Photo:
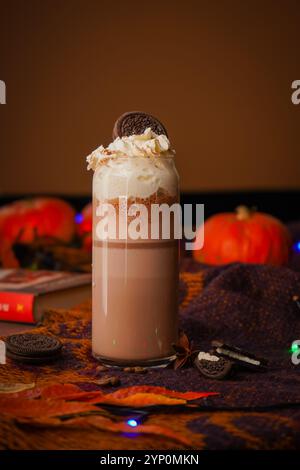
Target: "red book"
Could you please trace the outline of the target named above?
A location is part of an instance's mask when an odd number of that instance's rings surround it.
[[[28,323],[35,323],[40,320],[45,310],[49,308],[68,308],[80,303],[90,298],[91,294],[91,275],[74,273],[49,271],[32,271],[23,269],[3,270],[0,269],[0,320],[5,321]]]

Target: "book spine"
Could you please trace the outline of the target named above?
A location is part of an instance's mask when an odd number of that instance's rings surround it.
[[[34,294],[29,293],[7,292],[0,292],[0,320],[5,321],[17,322],[28,323],[35,323],[34,312],[33,308],[34,306]]]

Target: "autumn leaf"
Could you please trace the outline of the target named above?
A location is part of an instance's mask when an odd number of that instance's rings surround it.
[[[28,384],[22,383],[0,383],[0,394],[14,394],[28,390],[32,389],[35,387],[35,383],[26,383]]]
[[[16,393],[0,395],[0,413],[9,415],[20,418],[37,419],[41,417],[45,419],[66,416],[70,416],[82,413],[99,412],[99,408],[93,405],[110,405],[137,408],[153,406],[167,406],[186,405],[190,401],[216,394],[211,392],[180,392],[157,386],[136,386],[124,388],[111,393],[105,394],[101,391],[84,392],[78,386],[71,384],[53,384],[42,388],[35,388],[31,390],[24,390]],[[25,396],[29,392],[34,392],[32,396]],[[16,387],[11,390],[21,390]]]
[[[76,401],[94,403],[101,402],[104,395],[101,391],[91,391],[89,392],[83,391],[77,386],[73,384],[52,384],[41,389],[41,397],[47,399],[63,399],[69,401]]]
[[[71,395],[74,395],[78,393],[83,393],[79,387],[73,384],[56,383],[42,388],[41,391],[41,396],[48,399],[55,398],[65,398]]]
[[[63,399],[69,401],[78,401],[93,404],[112,404],[118,406],[128,406],[137,407],[155,405],[174,405],[183,404],[191,400],[195,400],[210,396],[216,395],[216,393],[210,392],[183,392],[171,390],[164,387],[154,386],[135,386],[123,388],[113,392],[105,394],[101,391],[94,391],[88,392],[82,391],[78,386],[71,384],[55,384],[46,387],[41,390],[41,397],[49,399]],[[177,403],[174,399],[182,400]]]
[[[103,404],[130,407],[136,407],[157,406],[166,405],[164,406],[182,405],[186,404],[186,400],[174,398],[172,398],[154,393],[137,393],[123,398],[116,398],[110,395],[106,395],[101,402]]]
[[[42,389],[41,394],[43,398],[59,399],[64,399],[68,401],[78,401],[93,404],[106,404],[118,406],[128,406],[137,407],[161,405],[171,406],[172,405],[182,405],[189,401],[211,396],[216,394],[212,392],[180,392],[157,386],[134,386],[120,389],[111,393],[105,394],[101,391],[83,392],[78,386],[70,384],[58,384],[51,385]]]
[[[153,393],[167,396],[168,397],[177,398],[187,400],[193,400],[203,398],[212,395],[217,395],[213,392],[183,392],[171,390],[164,387],[154,386],[131,386],[133,387],[123,388],[109,394],[109,396],[116,398],[123,398],[133,394],[140,393]]]
[[[71,402],[67,402],[63,400],[45,400],[41,399],[37,400],[36,399],[6,398],[0,398],[0,413],[7,414],[15,417],[32,418],[30,419],[37,418],[41,416],[46,417],[44,418],[76,414],[89,411],[97,410],[98,409],[89,403]]]

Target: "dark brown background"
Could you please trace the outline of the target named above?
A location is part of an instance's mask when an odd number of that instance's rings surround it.
[[[43,0],[1,1],[0,17],[0,78],[7,84],[7,105],[0,105],[0,193],[34,193],[89,194],[91,175],[85,171],[85,156],[102,143],[110,142],[112,124],[117,116],[127,110],[145,110],[158,116],[166,125],[177,152],[177,162],[183,190],[264,189],[300,188],[299,141],[300,107],[291,103],[291,82],[300,78],[299,47],[300,10],[298,1],[150,1]]]

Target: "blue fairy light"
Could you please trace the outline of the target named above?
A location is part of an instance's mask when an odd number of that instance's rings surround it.
[[[83,220],[83,215],[81,213],[77,213],[75,216],[75,223],[77,224],[81,224]]]
[[[138,422],[134,419],[129,419],[128,421],[127,419],[127,424],[131,427],[136,427],[138,426]]]
[[[295,243],[295,251],[300,252],[300,241],[299,241]]]

